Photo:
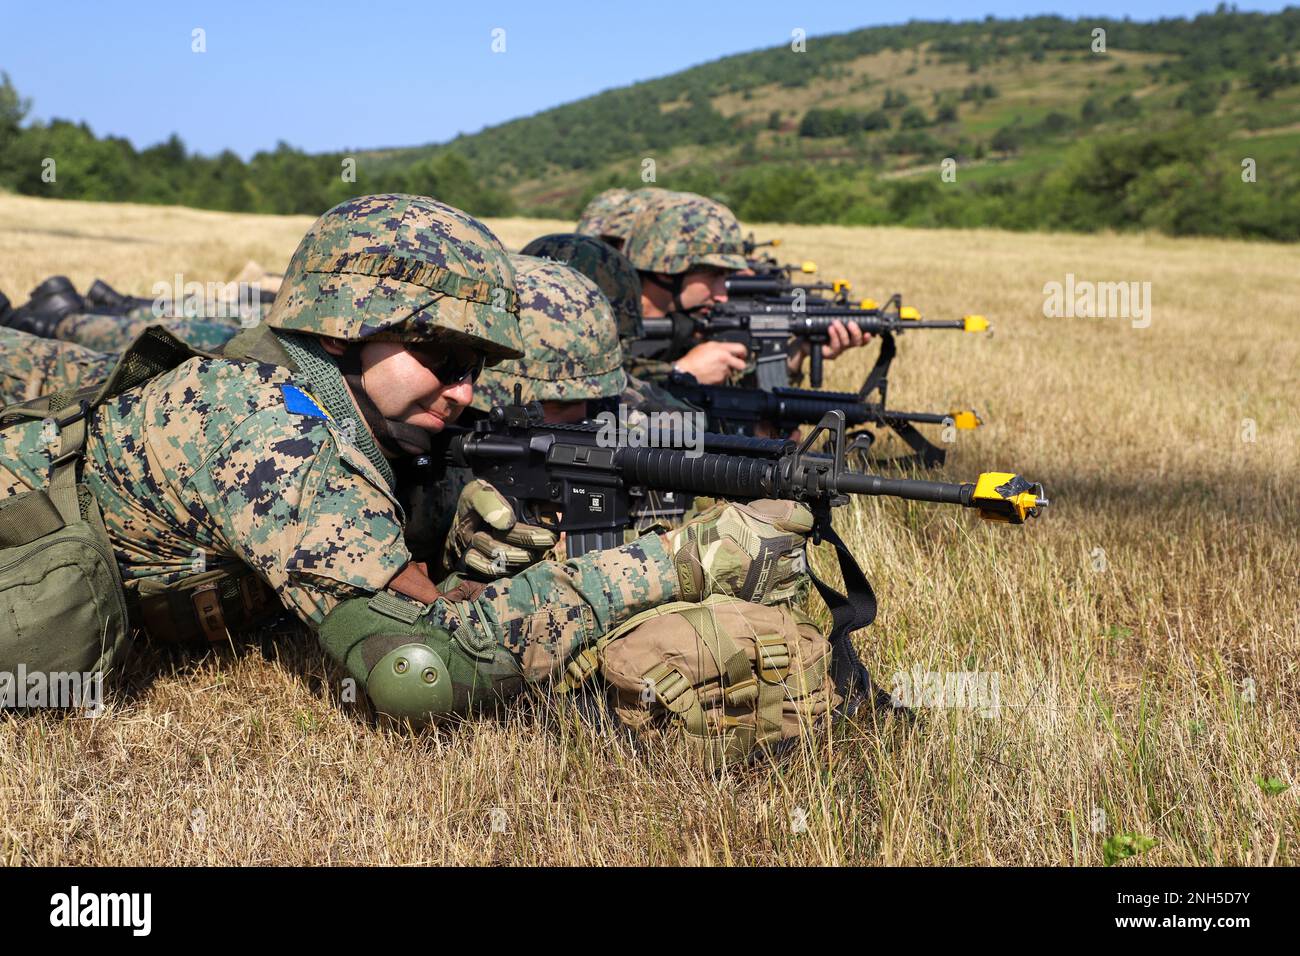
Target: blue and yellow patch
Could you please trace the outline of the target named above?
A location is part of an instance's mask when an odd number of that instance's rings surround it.
[[[309,393],[291,384],[280,384],[280,388],[284,398],[286,408],[290,413],[329,420],[330,417]]]

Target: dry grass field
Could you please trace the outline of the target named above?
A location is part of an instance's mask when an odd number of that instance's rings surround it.
[[[897,671],[996,673],[1001,697],[998,715],[928,707],[910,731],[897,722],[840,728],[778,764],[709,775],[684,764],[672,751],[609,739],[535,706],[415,735],[376,724],[363,706],[338,701],[338,674],[306,634],[240,641],[197,657],[144,648],[103,718],[0,715],[0,861],[13,864],[956,864],[1101,865],[1105,840],[1122,833],[1150,837],[1154,845],[1121,865],[1300,864],[1300,428],[1295,405],[1300,365],[1300,247],[1154,237],[758,226],[760,236],[783,236],[782,256],[811,259],[878,299],[897,289],[932,319],[982,311],[995,323],[993,337],[914,332],[901,339],[891,404],[914,411],[973,404],[988,424],[959,438],[944,472],[954,481],[999,468],[1044,482],[1053,503],[1045,517],[1019,528],[983,524],[962,510],[876,499],[837,510],[836,525],[858,554],[881,599],[877,623],[856,636],[865,661],[886,688]],[[0,197],[0,286],[18,305],[38,279],[62,271],[83,287],[96,276],[137,294],[174,275],[227,280],[250,258],[279,271],[309,220]],[[1044,318],[1043,285],[1076,280],[1151,282],[1149,328],[1118,318]],[[512,219],[490,223],[511,247],[566,224]],[[870,354],[835,363],[829,387],[856,386]]]

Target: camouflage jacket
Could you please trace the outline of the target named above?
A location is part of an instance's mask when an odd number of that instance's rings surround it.
[[[289,368],[253,361],[195,358],[104,404],[92,415],[83,479],[98,500],[128,592],[148,579],[174,584],[202,570],[249,566],[301,620],[315,626],[342,601],[380,592],[411,559],[403,539],[404,514],[383,477],[295,381]],[[530,636],[544,635],[551,665],[559,667],[567,653],[630,615],[676,597],[676,574],[661,539],[651,536],[627,546],[559,564],[544,563],[510,579],[495,581],[470,601],[438,600],[428,608],[433,621],[451,631],[464,623],[496,635],[502,644],[522,659]],[[0,430],[0,498],[44,485],[52,451],[38,421]],[[529,619],[543,615],[572,629],[572,634],[530,626]]]

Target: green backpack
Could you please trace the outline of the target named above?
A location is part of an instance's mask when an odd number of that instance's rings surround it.
[[[0,429],[35,420],[53,424],[59,452],[51,464],[47,488],[0,499],[0,673],[97,673],[106,678],[125,647],[129,630],[127,600],[100,509],[89,489],[79,481],[91,413],[105,401],[173,368],[190,357],[202,355],[158,325],[145,330],[122,357],[105,383],[71,392],[61,392],[0,408]]]

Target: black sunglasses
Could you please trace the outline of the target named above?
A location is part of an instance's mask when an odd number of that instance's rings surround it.
[[[470,351],[458,353],[449,353],[438,349],[436,359],[432,348],[409,348],[444,386],[454,386],[468,379],[471,383],[475,383],[484,369],[486,358],[482,353]]]

